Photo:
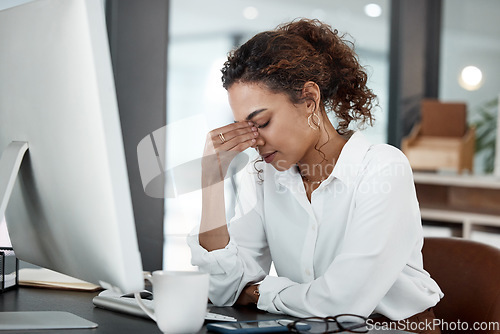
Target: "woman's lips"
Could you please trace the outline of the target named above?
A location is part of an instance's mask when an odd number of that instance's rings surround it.
[[[264,156],[263,157],[264,161],[267,163],[271,163],[274,159],[276,155],[277,151],[276,150],[275,152],[268,154]]]

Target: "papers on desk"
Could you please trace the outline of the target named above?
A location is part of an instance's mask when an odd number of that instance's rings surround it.
[[[42,268],[38,269],[27,268],[19,269],[19,285],[24,286],[58,289],[89,291],[94,291],[103,290],[100,286],[62,274],[58,273],[54,271]]]

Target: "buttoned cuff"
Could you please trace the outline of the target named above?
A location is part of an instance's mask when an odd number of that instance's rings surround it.
[[[266,276],[264,280],[260,283],[259,290],[260,296],[257,305],[258,309],[272,313],[283,314],[283,311],[279,310],[274,303],[275,298],[277,297],[280,292],[289,287],[298,284],[285,277]]]

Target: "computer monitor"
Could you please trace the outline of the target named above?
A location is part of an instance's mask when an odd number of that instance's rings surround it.
[[[16,255],[22,260],[110,288],[120,289],[124,294],[144,289],[142,265],[138,246],[109,48],[103,4],[103,0],[40,0],[0,11],[0,155],[0,210],[1,217],[4,210],[11,241]]]

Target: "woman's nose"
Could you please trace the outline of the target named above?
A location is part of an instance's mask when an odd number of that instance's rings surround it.
[[[256,143],[254,145],[257,149],[259,152],[260,148],[260,147],[264,146],[266,143],[265,139],[259,134],[259,135],[256,139]]]

